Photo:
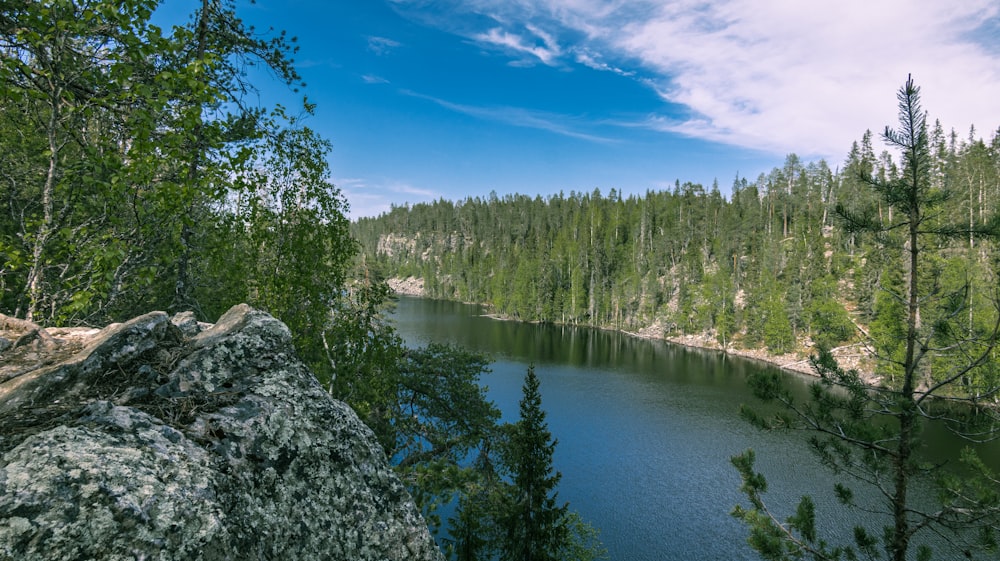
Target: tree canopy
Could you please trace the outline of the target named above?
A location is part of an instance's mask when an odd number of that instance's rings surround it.
[[[970,448],[948,465],[927,465],[921,458],[921,429],[931,420],[946,424],[959,437],[974,441],[995,437],[997,414],[996,348],[1000,334],[1000,294],[974,287],[976,255],[958,262],[941,254],[957,238],[967,251],[1000,234],[996,215],[975,213],[971,222],[948,214],[945,204],[963,192],[947,181],[934,181],[930,134],[920,102],[920,90],[910,78],[899,91],[899,128],[886,128],[882,137],[902,153],[900,173],[889,177],[863,173],[859,179],[877,196],[871,207],[838,205],[837,210],[846,231],[872,237],[884,253],[890,273],[876,288],[879,313],[868,339],[882,376],[873,385],[864,382],[857,371],[842,368],[824,348],[812,360],[820,380],[814,383],[807,399],[795,399],[780,378],[771,374],[757,374],[749,380],[757,396],[783,406],[772,416],[745,409],[743,414],[761,428],[807,430],[811,449],[834,474],[845,478],[834,483],[835,497],[849,509],[882,515],[883,527],[856,525],[851,539],[826,534],[811,497],[803,497],[793,516],[781,521],[763,499],[767,486],[764,476],[754,470],[753,450],[732,459],[742,478],[749,506],[738,505],[733,513],[750,527],[750,544],[767,559],[910,559],[915,549],[918,559],[931,559],[935,549],[950,558],[996,548],[1000,521],[995,478]],[[917,485],[938,489],[938,501],[929,501],[918,496]]]
[[[201,0],[187,24],[164,30],[152,23],[157,0],[78,0],[71,2],[5,2],[0,14],[0,143],[5,156],[0,165],[3,199],[0,229],[0,312],[46,325],[104,324],[153,309],[194,310],[202,320],[212,320],[235,303],[245,302],[271,313],[291,327],[301,354],[317,369],[325,366],[320,339],[334,301],[340,297],[356,248],[345,217],[346,202],[330,180],[326,156],[330,145],[291,114],[309,114],[313,107],[305,100],[294,112],[258,101],[255,84],[243,70],[249,63],[263,67],[291,89],[301,85],[291,59],[295,41],[281,32],[255,30],[241,21],[231,0]]]

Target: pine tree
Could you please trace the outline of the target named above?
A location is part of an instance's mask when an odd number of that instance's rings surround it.
[[[514,482],[508,489],[504,516],[499,521],[504,537],[501,558],[506,561],[543,561],[560,559],[558,552],[570,538],[564,521],[568,511],[567,505],[558,505],[556,488],[562,475],[553,468],[553,455],[557,442],[548,430],[539,390],[539,381],[532,366],[528,369],[523,387],[523,396],[520,402],[520,420],[511,426],[504,454],[504,462]]]
[[[445,539],[446,550],[450,558],[460,561],[472,561],[490,559],[495,559],[502,539],[498,534],[498,527],[495,522],[496,514],[503,511],[503,492],[506,488],[500,480],[487,444],[481,448],[471,471],[474,476],[466,485],[458,501],[455,515],[449,519],[450,527],[450,538]]]
[[[998,221],[970,225],[943,223],[940,206],[952,196],[946,186],[936,186],[932,180],[926,118],[919,101],[919,89],[909,78],[898,94],[900,126],[898,130],[887,128],[882,138],[902,151],[902,171],[881,177],[865,176],[864,181],[878,198],[878,206],[868,210],[837,208],[848,230],[874,237],[890,255],[898,255],[902,276],[888,275],[881,287],[888,299],[877,298],[877,320],[871,341],[878,360],[892,367],[881,371],[893,373],[870,386],[853,370],[843,370],[825,350],[812,360],[821,381],[814,383],[807,400],[797,400],[775,373],[762,373],[749,380],[757,396],[785,407],[771,418],[744,409],[744,415],[760,427],[812,430],[809,444],[823,464],[873,493],[875,503],[863,505],[866,512],[876,511],[888,520],[884,527],[872,529],[858,524],[845,544],[831,545],[822,534],[812,499],[804,496],[793,516],[781,522],[762,500],[767,481],[753,469],[753,450],[732,459],[743,480],[742,489],[752,506],[737,506],[732,513],[750,526],[750,544],[769,560],[885,558],[900,561],[911,558],[910,551],[917,548],[919,560],[931,559],[930,545],[914,541],[920,533],[930,533],[970,557],[972,549],[996,547],[998,515],[997,480],[969,450],[955,460],[966,464],[961,472],[944,472],[941,466],[925,466],[919,459],[921,429],[931,418],[944,423],[959,436],[974,439],[996,437],[996,408],[978,406],[982,395],[997,395],[992,363],[1000,329],[1000,315],[996,314],[985,330],[964,330],[960,322],[967,317],[968,286],[946,289],[933,249],[945,240],[996,236]],[[928,486],[938,482],[940,506],[926,510],[915,500],[914,486],[921,481]],[[837,498],[848,507],[859,508],[853,488],[839,482],[834,487]],[[981,387],[986,380],[994,381],[993,387]],[[981,386],[974,394],[968,386]],[[899,302],[890,308],[881,303]]]
[[[794,349],[795,339],[791,324],[785,306],[785,302],[776,294],[772,294],[766,304],[765,311],[766,315],[764,323],[764,343],[771,352],[782,354],[790,352]]]

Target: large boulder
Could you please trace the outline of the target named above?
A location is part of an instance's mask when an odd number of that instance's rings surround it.
[[[40,340],[7,348],[0,357],[0,559],[35,560],[52,559],[267,560],[433,560],[442,559],[415,504],[390,467],[373,434],[347,405],[329,397],[294,353],[288,328],[268,315],[243,305],[232,308],[213,326],[200,325],[189,317],[150,313],[83,338],[57,334],[43,347]]]

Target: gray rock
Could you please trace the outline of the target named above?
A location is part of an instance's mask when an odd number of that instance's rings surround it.
[[[202,329],[193,312],[191,311],[185,311],[174,315],[170,320],[172,324],[178,328],[185,337],[192,337],[198,334]]]
[[[115,324],[104,329],[81,350],[52,364],[43,357],[38,357],[39,364],[48,364],[37,368],[26,368],[15,377],[0,384],[0,418],[21,409],[25,406],[40,407],[62,400],[77,400],[111,386],[120,386],[127,383],[123,368],[159,346],[176,343],[180,339],[178,331],[171,326],[164,312],[151,312],[121,324]]]
[[[330,398],[294,354],[288,328],[270,316],[240,305],[228,312],[214,326],[189,336],[163,313],[153,313],[105,330],[82,350],[59,363],[31,370],[0,385],[0,560],[97,559],[217,560],[230,559],[442,560],[411,497],[391,469],[373,434],[346,405]]]

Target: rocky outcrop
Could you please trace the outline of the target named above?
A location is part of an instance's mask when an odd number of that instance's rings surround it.
[[[55,342],[20,338],[0,355],[0,560],[94,559],[221,560],[227,559],[324,560],[442,559],[422,518],[370,431],[348,406],[329,397],[293,352],[288,328],[268,315],[241,305],[230,310],[213,327],[196,323],[192,317],[154,312],[97,332],[47,331]]]
[[[424,284],[424,279],[412,276],[404,278],[391,278],[386,280],[387,285],[395,293],[401,295],[422,297],[426,295]]]

